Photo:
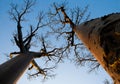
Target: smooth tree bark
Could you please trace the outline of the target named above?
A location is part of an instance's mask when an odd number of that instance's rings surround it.
[[[107,15],[106,15],[103,17],[90,20],[80,24],[75,24],[72,20],[67,14],[65,10],[64,6],[61,7],[57,7],[55,4],[56,12],[59,16],[59,11],[63,14],[63,18],[61,21],[61,17],[58,17],[59,18],[60,18],[61,23],[65,24],[69,24],[73,31],[77,36],[91,52],[96,59],[99,63],[106,71],[111,77],[113,79],[114,83],[115,84],[120,84],[120,13],[115,13]]]
[[[29,52],[27,53],[19,53],[19,55],[15,55],[17,56],[13,58],[0,65],[0,83],[3,84],[16,84],[17,82],[28,67],[29,66],[31,62],[34,62],[32,61],[36,58],[40,58],[42,55],[42,54],[38,52],[39,53],[35,52]],[[45,75],[43,70],[38,68],[37,66],[37,68],[41,74]]]
[[[114,14],[107,15],[103,17],[88,21],[79,25],[74,28],[74,31],[77,35],[79,39],[81,39],[86,46],[92,53],[93,55],[98,61],[106,71],[112,78],[114,82],[114,84],[120,84],[120,13],[114,13],[116,14],[112,13]]]
[[[68,50],[69,52],[69,48],[74,47],[74,51],[77,57],[78,56],[79,56],[77,51],[76,53],[76,51],[78,44],[80,47],[81,43],[75,44],[75,39],[74,35],[76,34],[79,39],[83,41],[83,42],[86,46],[91,52],[95,58],[85,59],[81,58],[83,59],[79,61],[91,61],[96,62],[96,60],[96,58],[99,63],[108,73],[112,78],[114,82],[114,84],[120,84],[120,54],[120,43],[120,13],[113,14],[107,15],[103,17],[88,21],[81,24],[79,24],[84,15],[86,11],[86,10],[81,13],[79,9],[75,12],[76,16],[74,20],[74,16],[74,12],[72,12],[72,19],[68,16],[64,8],[64,4],[63,6],[58,8],[54,3],[54,7],[56,11],[56,13],[51,15],[56,16],[58,13],[59,22],[63,24],[63,28],[60,29],[64,29],[65,24],[70,24],[71,29],[72,28],[70,32],[66,31],[64,32],[60,32],[60,35],[65,34],[67,34],[67,42],[68,42],[66,47],[62,47],[58,48],[59,47],[50,48],[47,45],[44,37],[40,38],[41,45],[40,52],[30,51],[31,46],[33,41],[32,41],[35,36],[37,31],[41,28],[50,24],[55,21],[53,20],[52,21],[52,22],[43,24],[42,20],[44,15],[41,12],[38,17],[38,21],[36,26],[31,25],[29,26],[30,32],[29,30],[28,34],[23,34],[23,30],[22,29],[24,28],[22,24],[25,20],[26,15],[31,12],[31,7],[35,4],[34,0],[25,0],[24,3],[25,3],[22,9],[18,9],[18,5],[11,4],[12,9],[9,12],[12,19],[12,20],[16,22],[16,32],[13,36],[14,41],[16,45],[19,49],[19,51],[11,52],[11,58],[14,54],[16,56],[10,60],[0,65],[0,83],[5,84],[16,84],[17,81],[21,76],[31,61],[32,65],[29,69],[30,71],[34,66],[36,69],[37,73],[35,73],[29,76],[37,76],[40,74],[45,76],[46,78],[47,74],[48,76],[47,71],[52,69],[56,67],[55,66],[48,68],[44,68],[40,67],[34,59],[35,58],[39,58],[43,57],[46,58],[45,63],[48,63],[54,60],[55,64],[59,62],[64,56],[68,56],[69,55],[67,51]],[[59,12],[61,12],[63,18],[61,18],[61,16]],[[56,23],[56,18],[55,20]]]
[[[28,66],[33,59],[35,57],[28,55],[29,56],[25,56],[28,54],[23,54],[19,55],[12,59],[0,65],[0,84],[16,84],[16,83],[24,72],[28,67]]]

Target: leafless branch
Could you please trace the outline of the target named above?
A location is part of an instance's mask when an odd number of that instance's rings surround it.
[[[22,23],[25,19],[26,15],[31,12],[31,9],[35,3],[35,0],[24,0],[24,5],[22,9],[20,9],[19,10],[18,5],[11,5],[11,11],[10,9],[9,13],[13,21],[15,21],[17,25],[17,30],[16,34],[13,35],[14,39],[14,40],[16,44],[20,50],[21,51],[16,52],[12,52],[10,53],[11,59],[13,55],[19,54],[26,53],[30,55],[30,54],[33,55],[31,54],[35,55],[35,58],[45,57],[49,58],[49,61],[52,57],[50,56],[54,56],[57,55],[53,53],[56,51],[50,50],[47,52],[47,51],[44,39],[43,40],[43,37],[41,41],[43,48],[44,49],[46,50],[43,52],[36,52],[30,51],[31,43],[32,40],[38,30],[39,29],[43,27],[48,25],[50,23],[45,22],[47,23],[43,23],[43,20],[45,15],[43,15],[43,12],[40,12],[37,18],[38,20],[37,24],[35,25],[37,26],[30,25],[30,32],[26,35],[24,35],[22,30],[23,26],[22,28]],[[38,75],[36,74],[41,74],[45,76],[48,74],[46,74],[46,70],[50,69],[51,68],[47,68],[43,69],[39,66],[35,60],[34,60],[30,63],[32,63],[32,66],[28,69],[36,68],[37,73],[34,74]]]
[[[47,68],[39,69],[39,71],[33,74],[29,74],[29,76],[34,77],[35,76],[39,76],[39,73],[41,76],[41,73],[44,77],[45,80],[47,78],[52,76],[54,75],[51,75],[47,72],[56,68],[55,66],[53,67],[52,67]]]
[[[96,62],[96,61],[93,57],[85,58],[82,56],[81,55],[82,48],[84,48],[86,47],[83,47],[83,43],[79,42],[77,39],[73,30],[76,25],[80,23],[83,18],[84,15],[87,9],[81,12],[82,11],[78,8],[71,12],[71,17],[68,16],[70,16],[68,13],[67,15],[66,9],[63,3],[61,6],[59,6],[54,3],[53,6],[55,10],[55,13],[50,12],[49,15],[51,17],[47,18],[51,21],[47,22],[46,23],[44,18],[45,16],[46,15],[41,12],[39,14],[37,18],[38,20],[35,26],[31,25],[29,26],[30,30],[27,35],[24,35],[22,30],[23,26],[22,23],[25,19],[25,15],[29,13],[30,13],[31,8],[34,4],[35,2],[32,0],[25,0],[25,6],[20,10],[18,9],[18,5],[13,5],[12,7],[12,11],[11,9],[10,14],[13,19],[17,24],[17,33],[13,36],[16,44],[20,50],[21,51],[16,52],[12,52],[11,55],[24,53],[28,53],[32,55],[32,54],[35,55],[35,58],[43,58],[45,59],[44,63],[47,64],[51,63],[49,62],[54,62],[54,64],[56,64],[49,68],[42,68],[42,66],[38,65],[38,62],[34,60],[32,62],[32,66],[28,69],[30,70],[34,68],[36,69],[36,73],[31,74],[30,76],[36,76],[40,74],[45,76],[44,77],[48,76],[48,71],[55,68],[58,63],[63,61],[63,58],[70,58],[70,54],[74,55],[75,56],[74,60],[76,57],[78,61],[76,61],[80,63],[91,62]],[[51,29],[51,31],[48,31],[52,33],[52,35],[57,34],[56,37],[64,37],[60,40],[64,40],[64,43],[60,43],[60,45],[56,47],[55,44],[51,45],[53,47],[48,47],[48,45],[49,45],[45,39],[49,39],[47,37],[43,37],[46,35],[44,35],[41,37],[38,36],[37,40],[40,40],[40,51],[38,52],[30,51],[31,45],[31,43],[33,39],[36,35],[38,30],[45,26],[49,26]],[[70,28],[68,25],[66,24],[70,24]],[[72,16],[72,20],[71,18]]]
[[[82,9],[78,7],[75,8],[70,10],[71,11],[67,10],[66,9],[64,5],[59,6],[58,4],[54,3],[53,6],[55,11],[52,12],[52,9],[49,13],[50,19],[53,23],[53,25],[50,25],[51,31],[52,36],[54,33],[58,39],[59,36],[59,39],[63,37],[62,41],[64,39],[66,43],[62,43],[64,44],[64,47],[60,48],[63,50],[61,51],[63,56],[68,56],[69,58],[70,53],[75,56],[76,60],[75,59],[76,63],[78,63],[80,65],[86,65],[84,64],[88,62],[95,63],[96,63],[96,66],[92,67],[92,70],[97,67],[99,67],[99,63],[98,65],[97,60],[92,57],[93,56],[88,53],[88,54],[81,53],[86,51],[84,51],[85,49],[85,48],[81,42],[77,40],[77,39],[74,33],[74,30],[73,30],[75,26],[80,24],[82,22],[88,20],[89,16],[89,13],[87,16],[86,13],[88,9],[88,6],[87,6],[83,9]],[[71,28],[69,28],[67,24],[71,24],[70,25]],[[54,24],[57,25],[59,26],[54,26]],[[82,50],[83,48],[83,52]],[[85,55],[87,56],[84,56]]]

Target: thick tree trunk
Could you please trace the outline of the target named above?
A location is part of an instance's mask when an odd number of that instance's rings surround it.
[[[16,84],[17,80],[19,79],[26,69],[27,67],[33,59],[35,57],[25,54],[21,54],[17,56],[4,63],[0,65],[0,84]]]
[[[83,42],[86,46],[92,53],[94,56],[103,67],[108,73],[112,78],[114,82],[114,84],[120,84],[120,13],[115,13],[117,14],[112,14],[105,16],[101,18],[96,19],[83,23],[75,28],[74,31],[77,35]]]

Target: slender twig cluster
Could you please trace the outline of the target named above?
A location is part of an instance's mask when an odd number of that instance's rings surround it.
[[[33,39],[36,35],[37,31],[41,28],[48,25],[50,23],[42,23],[44,16],[42,12],[40,12],[38,17],[38,21],[36,25],[36,26],[31,25],[29,26],[30,30],[30,32],[26,35],[25,36],[22,29],[25,27],[22,26],[22,22],[26,21],[25,20],[25,16],[29,13],[30,13],[30,11],[32,7],[35,3],[35,1],[33,0],[25,0],[24,3],[24,5],[22,9],[21,10],[17,7],[19,6],[17,5],[12,4],[11,7],[12,7],[10,11],[9,10],[10,17],[11,15],[12,20],[16,22],[17,26],[16,25],[17,30],[16,34],[13,35],[14,41],[16,45],[19,49],[21,51],[15,52],[11,52],[10,54],[11,58],[13,55],[24,53],[31,55],[34,55],[35,58],[47,57],[46,63],[50,61],[55,60],[57,64],[62,58],[63,57],[59,55],[64,53],[62,51],[61,53],[61,48],[51,48],[48,50],[47,51],[47,46],[45,40],[45,39],[43,36],[40,41],[41,43],[41,48],[40,52],[38,52],[30,51],[31,46],[32,48],[32,44],[31,44]],[[30,75],[30,76],[34,76],[40,74],[44,75],[45,78],[47,75],[47,71],[55,68],[56,66],[57,65],[47,68],[43,68],[39,66],[35,60],[33,60],[31,64],[32,64],[30,68],[29,66],[29,70],[31,70],[34,66],[37,72]]]
[[[53,10],[52,10],[49,12],[50,20],[51,21],[56,25],[57,24],[58,26],[57,27],[53,25],[50,25],[50,27],[53,33],[57,34],[57,38],[61,37],[65,37],[64,41],[65,39],[67,43],[64,44],[66,44],[64,48],[65,48],[65,52],[68,52],[67,55],[72,52],[73,55],[75,56],[77,64],[81,65],[85,65],[86,61],[87,62],[91,63],[90,62],[93,64],[94,63],[97,65],[92,67],[90,66],[92,70],[97,67],[99,67],[99,65],[97,61],[94,57],[89,54],[91,53],[87,54],[83,54],[82,51],[82,49],[84,49],[83,51],[85,51],[85,46],[84,48],[82,41],[81,44],[79,40],[78,42],[76,35],[75,37],[74,28],[75,28],[77,24],[78,25],[83,21],[89,20],[88,19],[90,14],[86,15],[86,14],[88,7],[87,5],[84,10],[82,10],[78,7],[74,9],[71,9],[67,14],[67,10],[65,9],[65,5],[61,4],[63,5],[59,6],[55,3],[54,2],[53,7],[55,11],[53,13]],[[66,24],[70,24],[71,29],[70,27],[69,29],[69,26]],[[82,18],[84,17],[86,16],[86,18]],[[84,55],[81,55],[82,54]],[[84,56],[85,55],[87,56]]]
[[[68,59],[72,53],[75,57],[75,61],[81,63],[79,64],[86,62],[96,62],[96,60],[90,56],[87,58],[86,58],[83,56],[81,56],[81,49],[84,49],[83,43],[78,41],[77,37],[75,36],[74,29],[76,25],[80,24],[80,23],[84,16],[87,10],[87,6],[84,11],[82,11],[78,8],[71,10],[70,9],[71,17],[69,17],[67,13],[64,5],[58,7],[54,2],[53,7],[55,9],[55,13],[51,13],[53,12],[51,10],[48,14],[50,15],[48,17],[49,21],[47,22],[44,21],[45,13],[44,16],[42,12],[39,13],[38,20],[36,26],[30,25],[29,28],[30,30],[28,34],[26,36],[23,32],[23,28],[24,28],[22,24],[25,20],[26,15],[30,13],[31,11],[31,9],[35,3],[35,1],[33,0],[25,0],[24,3],[24,5],[22,9],[19,9],[17,5],[12,4],[11,7],[12,7],[9,13],[13,21],[15,21],[17,25],[16,27],[17,31],[16,34],[13,35],[14,41],[16,45],[19,49],[21,51],[15,52],[11,52],[11,58],[13,54],[14,55],[18,54],[25,53],[32,55],[34,55],[35,58],[40,58],[44,57],[46,59],[45,62],[46,63],[53,61],[55,65],[51,66],[53,67],[44,68],[40,67],[40,65],[34,60],[32,61],[31,65],[28,70],[34,69],[33,68],[34,66],[37,72],[32,74],[28,74],[31,76],[37,76],[40,74],[44,75],[44,77],[49,76],[47,71],[55,68],[57,64],[61,61],[63,61],[63,58],[67,57]],[[41,29],[46,26],[50,27],[49,35],[50,34],[58,34],[55,36],[59,39],[61,37],[62,37],[62,41],[64,41],[64,43],[61,43],[58,48],[58,45],[57,47],[53,45],[50,45],[53,47],[48,47],[46,40],[48,38],[44,37],[46,34],[36,39],[39,40],[41,45],[40,47],[41,47],[39,52],[30,51],[30,50],[32,46],[32,41],[36,38],[33,38],[38,36],[36,35],[39,29]],[[85,18],[87,19],[89,16],[89,15]],[[69,26],[67,24],[70,24],[70,29]],[[47,35],[48,37],[48,32]]]

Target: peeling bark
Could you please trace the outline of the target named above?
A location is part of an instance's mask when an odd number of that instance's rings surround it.
[[[106,73],[107,71],[112,78],[113,78],[114,84],[120,84],[120,13],[115,13],[117,14],[112,14],[105,16],[101,18],[99,18],[83,23],[75,28],[74,31],[77,35],[83,42],[86,46],[92,53],[94,56],[103,67],[106,71]]]

